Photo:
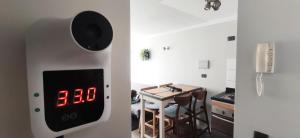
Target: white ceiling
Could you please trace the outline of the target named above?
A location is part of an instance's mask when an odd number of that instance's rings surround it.
[[[215,23],[219,21],[224,21],[227,19],[236,19],[237,15],[237,0],[221,0],[222,4],[219,10],[215,11],[211,10],[207,11],[204,10],[205,0],[131,0],[131,27],[133,35],[155,35],[174,31],[193,26],[200,26],[207,25],[211,23]]]

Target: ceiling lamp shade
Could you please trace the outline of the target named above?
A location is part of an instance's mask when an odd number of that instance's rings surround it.
[[[206,2],[206,4],[204,8],[206,10],[210,10],[211,8],[216,11],[220,8],[221,4],[220,0],[205,0]]]

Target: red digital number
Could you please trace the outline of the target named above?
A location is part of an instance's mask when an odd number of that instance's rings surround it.
[[[87,92],[87,99],[86,100],[90,102],[95,100],[96,96],[96,88],[94,87],[90,87]]]
[[[66,106],[68,102],[68,98],[69,92],[66,90],[62,90],[58,92],[57,104],[56,105],[57,107],[61,107]],[[84,103],[83,96],[84,90],[79,88],[77,89],[75,89],[74,92],[73,100],[73,104],[77,104]],[[91,87],[89,88],[88,88],[86,96],[86,100],[87,102],[91,102],[95,100],[96,98],[96,87]]]
[[[61,90],[61,92],[60,90],[58,94],[57,107],[59,107],[66,106],[67,102],[68,92],[67,90]]]
[[[75,89],[74,93],[73,104],[78,104],[84,102],[82,99],[83,91],[83,89]]]

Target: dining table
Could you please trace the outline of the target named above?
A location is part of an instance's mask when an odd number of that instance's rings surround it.
[[[145,90],[140,92],[141,106],[141,114],[140,118],[141,128],[141,138],[147,137],[151,137],[150,136],[145,134],[145,126],[143,125],[145,122],[145,102],[151,102],[158,105],[159,107],[159,136],[160,138],[164,138],[165,136],[165,124],[164,122],[165,118],[164,109],[167,104],[173,100],[175,96],[179,96],[182,95],[187,94],[200,88],[202,87],[185,84],[173,84],[166,87],[160,87],[152,89]]]

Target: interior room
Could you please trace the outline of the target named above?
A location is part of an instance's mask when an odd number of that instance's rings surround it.
[[[299,7],[300,1],[292,0],[208,0],[66,0],[55,1],[26,0],[1,0],[0,5],[0,127],[0,138],[137,138],[148,137],[171,138],[186,138],[190,137],[209,138],[299,138],[300,134],[298,120],[300,112],[297,108],[300,94],[299,89],[300,67],[297,63],[300,52]]]
[[[131,0],[131,89],[140,96],[139,92],[146,88],[171,83],[170,87],[182,85],[203,88],[207,93],[204,98],[206,106],[208,121],[203,123],[197,120],[198,129],[202,126],[210,128],[202,132],[204,137],[233,137],[234,91],[235,91],[236,57],[237,13],[237,0],[222,1],[221,7],[217,10],[211,9],[205,11],[206,2],[197,0],[184,1],[178,0]],[[160,115],[159,107],[147,109],[148,101],[145,101],[146,118],[145,127],[146,135],[153,137],[158,137],[160,132],[159,125],[160,118],[157,116],[154,122],[151,114]],[[141,102],[133,102],[131,111],[132,113],[132,136],[139,137],[141,129],[140,118],[140,106]],[[181,137],[189,137],[186,135],[174,135],[173,129],[171,132],[167,131],[166,137],[178,136]],[[217,117],[212,118],[212,97],[215,98],[215,105],[213,111]],[[223,121],[216,115],[221,115],[225,117],[229,123]],[[200,114],[195,117],[203,117],[200,119],[205,120],[206,115]],[[168,99],[173,99],[179,95],[173,95]],[[163,91],[156,95],[169,93]],[[219,107],[227,105],[230,109]],[[166,110],[171,107],[167,102]],[[197,129],[195,133],[200,133],[202,131]],[[198,99],[198,104],[203,99]],[[200,134],[195,134],[200,138]]]

